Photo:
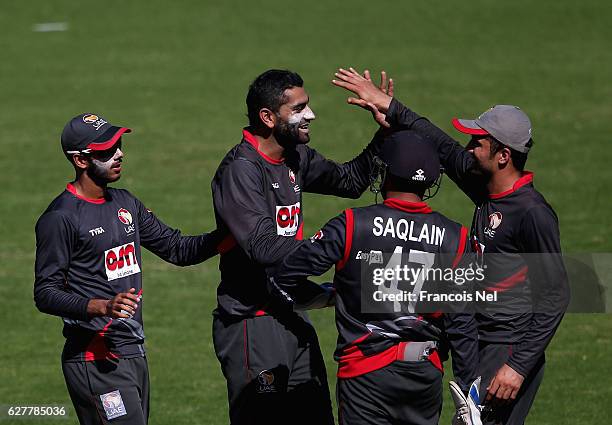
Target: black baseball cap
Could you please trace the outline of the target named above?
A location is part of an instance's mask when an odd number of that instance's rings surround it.
[[[432,186],[438,179],[440,175],[440,163],[437,151],[433,143],[425,140],[415,132],[410,130],[399,130],[388,135],[385,139],[381,152],[380,157],[387,165],[387,173],[405,180],[427,187]]]
[[[98,114],[90,113],[82,113],[69,121],[64,127],[61,138],[62,149],[68,154],[77,153],[86,153],[90,151],[100,151],[109,149],[119,140],[122,134],[132,132],[130,128],[114,126]]]

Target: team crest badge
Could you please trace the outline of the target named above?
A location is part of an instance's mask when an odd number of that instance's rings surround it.
[[[489,215],[489,225],[485,228],[484,232],[486,236],[490,238],[494,237],[496,232],[495,229],[496,229],[501,225],[502,219],[502,215],[499,211]]]
[[[130,212],[124,208],[120,208],[117,213],[119,219],[121,223],[125,224],[123,225],[128,225],[132,224],[133,218],[132,220],[132,216]]]
[[[110,420],[127,414],[124,404],[122,400],[121,395],[119,389],[114,391],[100,395],[100,398],[106,414],[108,420]]]
[[[319,240],[323,238],[324,234],[322,230],[318,230],[310,239],[311,242],[314,243],[314,241]]]
[[[264,370],[259,373],[257,379],[257,393],[267,393],[278,392],[275,384],[275,377],[272,371],[268,370]]]
[[[97,121],[99,117],[97,115],[91,114],[90,114],[83,116],[83,118],[82,119],[84,123],[91,124]]]

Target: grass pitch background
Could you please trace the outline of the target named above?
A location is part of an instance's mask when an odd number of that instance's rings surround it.
[[[223,154],[240,139],[240,130],[246,121],[244,100],[249,82],[262,71],[273,67],[294,69],[302,75],[317,118],[312,127],[312,146],[333,159],[348,160],[361,150],[375,129],[369,114],[345,104],[346,93],[329,83],[337,66],[387,70],[396,82],[396,97],[450,131],[452,116],[474,116],[495,103],[519,104],[532,117],[536,144],[527,167],[536,172],[535,182],[560,216],[563,248],[567,252],[612,252],[610,140],[612,53],[612,3],[604,1],[474,1],[310,2],[108,1],[96,3],[48,0],[4,2],[0,14],[2,64],[0,68],[1,217],[0,238],[0,405],[29,405],[62,404],[70,406],[71,421],[46,419],[39,423],[76,423],[60,370],[61,320],[37,312],[32,301],[35,220],[73,175],[58,146],[61,129],[69,118],[85,110],[100,113],[112,122],[132,127],[136,132],[126,137],[124,176],[117,186],[128,188],[165,221],[188,234],[213,229],[210,180]],[[144,253],[145,321],[152,388],[151,424],[227,424],[225,385],[211,343],[211,314],[219,276],[216,259],[195,267],[180,270]],[[604,424],[612,417],[612,319],[610,315],[567,315],[548,352],[547,374],[527,423],[534,424]],[[371,203],[371,194],[358,201],[308,195],[304,198],[307,235],[347,206]],[[469,226],[472,206],[448,179],[431,205]],[[332,392],[335,368],[331,356],[336,338],[332,311],[312,313],[328,363]],[[68,22],[67,32],[36,33],[31,26],[44,22]],[[441,423],[448,423],[451,410],[447,399]]]

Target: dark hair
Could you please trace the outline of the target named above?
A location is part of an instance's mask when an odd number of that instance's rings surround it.
[[[505,145],[494,138],[489,136],[490,144],[490,156],[493,157],[496,153],[500,151],[504,148],[508,148],[511,153],[511,157],[513,165],[518,171],[523,171],[528,157],[528,153],[519,152]],[[532,138],[527,142],[526,146],[530,148],[535,144]]]
[[[303,80],[298,74],[287,70],[278,70],[275,69],[267,71],[260,75],[251,83],[246,99],[249,123],[250,126],[257,126],[260,124],[259,111],[263,108],[267,108],[276,113],[285,102],[285,98],[284,94],[285,90],[294,87],[303,87]]]

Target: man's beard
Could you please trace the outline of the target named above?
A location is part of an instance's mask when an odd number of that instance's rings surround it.
[[[88,174],[91,179],[98,185],[103,186],[110,182],[119,180],[120,174],[116,179],[112,180],[110,177],[110,167],[113,162],[112,157],[108,162],[104,162],[94,159],[90,160],[90,165],[88,168]]]
[[[278,125],[274,127],[273,134],[278,143],[282,146],[286,148],[292,147],[296,145],[306,143],[305,141],[300,140],[299,131],[300,122],[293,124],[286,121],[280,120],[279,121]]]

